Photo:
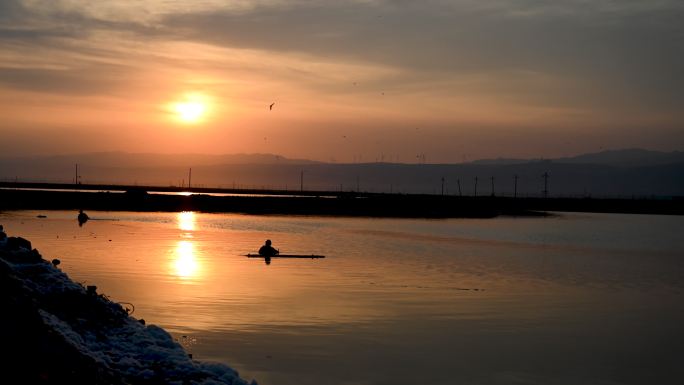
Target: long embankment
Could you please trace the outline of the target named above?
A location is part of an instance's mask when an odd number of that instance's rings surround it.
[[[223,212],[254,214],[312,215],[426,218],[455,218],[460,217],[489,218],[503,215],[526,216],[537,216],[549,211],[564,211],[684,215],[684,199],[680,197],[663,199],[603,199],[581,198],[522,198],[487,196],[476,197],[470,196],[393,194],[313,191],[298,192],[203,189],[190,189],[185,196],[177,194],[179,189],[171,188],[121,186],[79,185],[76,191],[73,185],[24,184],[20,185],[0,184],[0,210],[37,209],[98,210],[121,211],[184,211]]]
[[[124,307],[97,293],[96,286],[85,287],[74,282],[57,267],[58,261],[47,262],[24,238],[7,237],[0,225],[0,306],[3,310],[0,327],[3,332],[2,365],[2,383],[31,384],[111,385],[136,384],[146,385],[169,384],[219,384],[248,385],[234,369],[222,364],[193,360],[173,338],[163,329],[132,317]]]

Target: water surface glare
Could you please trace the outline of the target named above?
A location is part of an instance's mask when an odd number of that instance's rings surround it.
[[[245,379],[256,378],[260,385],[366,384],[682,384],[684,355],[684,217],[601,214],[567,214],[546,218],[521,218],[422,220],[232,215],[234,214],[174,213],[88,212],[92,219],[79,228],[74,211],[13,211],[0,213],[0,220],[9,236],[27,237],[46,259],[60,258],[61,266],[74,280],[93,285],[113,300],[134,303],[136,317],[165,328],[198,359],[221,361],[237,369]],[[243,256],[256,251],[268,237],[282,253],[327,255],[325,259],[273,259],[270,264]]]

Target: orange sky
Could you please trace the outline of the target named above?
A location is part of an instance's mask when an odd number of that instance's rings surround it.
[[[428,161],[455,162],[486,157],[549,157],[628,147],[675,150],[684,144],[684,81],[681,71],[684,47],[680,22],[684,9],[677,0],[653,3],[596,1],[589,4],[575,0],[547,1],[493,1],[486,6],[475,0],[448,2],[430,0],[414,4],[388,1],[274,1],[224,2],[122,1],[112,2],[12,0],[0,4],[0,103],[2,113],[0,150],[7,155],[64,153],[100,151],[226,153],[272,153],[290,157],[342,162],[384,160],[410,162],[425,153]],[[198,119],[181,120],[178,104],[191,102]]]

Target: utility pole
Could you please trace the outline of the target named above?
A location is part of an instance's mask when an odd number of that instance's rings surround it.
[[[303,182],[304,172],[305,171],[301,170],[300,175],[300,192],[303,192]]]
[[[460,180],[460,178],[458,179],[457,180],[458,189],[459,193],[459,197],[463,196],[462,195]]]
[[[444,189],[445,179],[443,176],[441,179],[441,194],[443,197],[444,193]]]
[[[494,189],[494,178],[492,175],[491,180],[491,196],[493,197],[495,196]]]
[[[478,177],[475,177],[474,195],[476,198],[477,196],[477,191]]]
[[[78,164],[75,164],[75,184],[78,185],[78,178],[79,180],[78,173]]]
[[[517,174],[515,175],[514,176],[514,198],[517,198],[517,186],[518,178],[519,178]]]
[[[188,189],[192,188],[191,187],[191,182],[192,172],[192,168],[189,168],[188,186]]]
[[[357,175],[356,181],[357,193],[361,192],[360,191],[360,187],[359,176]]]
[[[544,188],[543,192],[544,198],[547,198],[548,196],[548,180],[549,176],[548,172],[546,172],[543,174],[544,182]]]

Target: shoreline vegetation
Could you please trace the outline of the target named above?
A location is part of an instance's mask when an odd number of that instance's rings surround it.
[[[27,183],[0,183],[0,210],[16,210],[35,209],[56,210],[155,211],[161,212],[194,211],[204,212],[282,215],[358,216],[375,217],[418,218],[491,218],[499,216],[545,216],[550,211],[684,215],[684,197],[654,198],[647,199],[585,198],[470,196],[319,191],[247,190],[142,186]]]
[[[133,318],[126,307],[111,301],[94,286],[84,286],[73,281],[58,268],[59,260],[46,261],[27,239],[16,237],[7,237],[0,225],[0,305],[6,312],[0,319],[0,327],[5,333],[3,340],[3,377],[27,384],[117,385],[130,384],[152,385],[163,384],[206,384],[257,385],[256,381],[248,382],[240,378],[235,370],[223,364],[195,360],[163,329],[154,325],[145,325],[145,321]]]

